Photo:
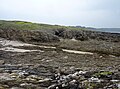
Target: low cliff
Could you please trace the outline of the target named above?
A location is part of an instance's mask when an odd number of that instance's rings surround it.
[[[66,39],[70,39],[75,38],[76,40],[80,40],[82,41],[94,39],[97,40],[102,40],[115,42],[119,42],[120,40],[120,34],[118,33],[111,33],[103,32],[91,31],[83,28],[79,28],[64,26],[55,25],[39,24],[29,22],[15,21],[0,21],[0,37],[9,39],[14,40],[18,40],[26,42],[56,42],[60,41],[60,38]]]

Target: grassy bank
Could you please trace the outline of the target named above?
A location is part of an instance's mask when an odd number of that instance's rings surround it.
[[[24,30],[54,30],[55,28],[55,30],[59,29],[63,29],[68,30],[66,29],[73,30],[83,30],[86,28],[78,28],[70,26],[64,26],[56,25],[42,24],[38,23],[40,24],[36,23],[21,21],[8,21],[0,20],[0,29],[4,29],[9,28],[9,29],[12,28],[10,29]]]

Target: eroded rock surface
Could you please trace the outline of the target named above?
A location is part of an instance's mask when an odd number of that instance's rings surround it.
[[[29,44],[21,42],[15,41],[9,41],[4,39],[0,40],[0,89],[120,89],[120,55],[119,51],[120,51],[119,39],[120,39],[118,34],[114,34],[100,33],[98,36],[98,33],[92,34],[94,33],[88,33],[83,31],[77,32],[79,31],[71,32],[67,32],[63,30],[55,32],[54,31],[46,34],[46,32],[28,31],[30,32],[24,31],[17,31],[16,29],[14,33],[13,30],[8,30],[4,31],[0,29],[1,38],[2,37],[7,38],[15,40],[19,40],[30,43],[38,42],[38,44]],[[54,42],[52,43],[44,43],[46,42]],[[62,39],[64,38],[70,38],[68,39]],[[99,36],[96,38],[94,37]]]

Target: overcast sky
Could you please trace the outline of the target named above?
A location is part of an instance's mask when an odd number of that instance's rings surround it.
[[[31,21],[35,22],[52,24],[69,25],[79,25],[83,26],[100,27],[120,27],[120,0],[0,0],[0,19],[3,20],[16,20]]]

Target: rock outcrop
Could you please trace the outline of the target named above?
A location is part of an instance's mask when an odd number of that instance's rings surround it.
[[[60,38],[67,39],[69,39],[76,38],[74,39],[79,40],[83,41],[92,39],[97,40],[101,40],[115,42],[119,42],[120,38],[120,34],[119,33],[115,33],[99,32],[95,31],[83,30],[72,30],[64,28],[53,29],[51,30],[47,29],[37,30],[38,29],[34,30],[20,30],[19,28],[19,30],[15,28],[16,29],[12,28],[14,29],[10,28],[3,28],[5,29],[0,28],[0,37],[5,38],[12,40],[19,40],[25,42],[58,42]]]
[[[119,33],[115,33],[101,32],[94,31],[84,30],[71,30],[59,29],[54,31],[56,32],[54,34],[58,36],[59,37],[70,39],[75,38],[77,40],[81,40],[82,41],[91,39],[102,40],[108,41],[117,42],[120,40],[120,34]]]
[[[29,30],[21,30],[7,29],[0,29],[0,37],[5,38],[12,40],[19,40],[25,42],[55,42],[59,41],[59,38],[56,36],[50,33],[45,32],[41,31],[35,31],[31,30],[33,31]]]

